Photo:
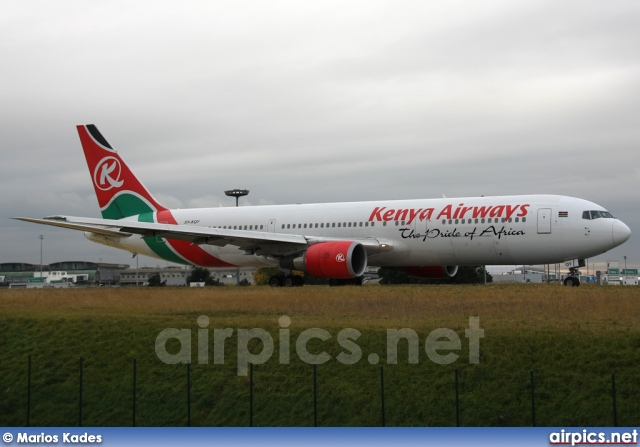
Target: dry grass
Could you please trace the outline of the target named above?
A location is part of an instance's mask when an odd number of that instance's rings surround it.
[[[301,331],[317,326],[336,336],[339,329],[352,327],[363,332],[357,343],[364,356],[356,365],[343,365],[335,360],[338,353],[346,351],[335,338],[309,345],[312,352],[327,351],[334,359],[319,366],[320,425],[378,425],[379,366],[386,366],[388,425],[454,425],[454,367],[460,371],[462,418],[464,425],[530,425],[530,370],[536,373],[538,424],[552,426],[594,426],[611,424],[611,373],[616,372],[620,424],[636,426],[640,416],[638,368],[640,357],[640,288],[583,286],[576,288],[539,284],[490,285],[486,286],[394,286],[274,288],[265,287],[159,288],[120,288],[49,290],[0,290],[0,344],[4,349],[0,370],[0,425],[24,424],[27,355],[33,357],[33,424],[55,426],[74,424],[77,419],[77,368],[79,356],[85,358],[85,422],[93,426],[130,424],[131,361],[136,358],[139,369],[140,425],[171,426],[186,424],[183,365],[165,365],[155,356],[155,339],[165,327],[197,329],[198,315],[209,316],[209,328],[265,328],[279,344],[278,319],[283,314],[291,317],[292,364],[280,364],[276,354],[269,362],[256,366],[256,424],[261,425],[310,425],[311,368],[294,354],[293,342]],[[248,378],[237,376],[237,336],[228,340],[224,365],[193,363],[193,412],[195,425],[246,425],[248,420]],[[458,361],[448,366],[428,361],[422,349],[419,364],[409,364],[406,343],[399,344],[399,364],[386,364],[386,329],[412,327],[422,340],[436,327],[454,328],[464,343]],[[468,343],[464,336],[469,316],[479,316],[485,335],[481,343],[481,363],[467,363]],[[380,354],[381,363],[373,365],[367,360],[370,353]],[[192,341],[193,356],[197,351],[195,332]]]
[[[280,315],[289,315],[293,322],[329,327],[431,327],[446,326],[455,329],[465,326],[469,316],[480,316],[484,328],[504,329],[605,330],[636,330],[640,328],[640,287],[601,287],[584,285],[578,288],[569,288],[557,285],[512,284],[479,286],[375,286],[334,288],[315,286],[293,289],[261,287],[221,287],[198,289],[172,288],[130,288],[19,290],[0,290],[0,315],[5,317],[58,318],[107,317],[176,319],[180,315],[194,322],[198,315],[206,315],[214,322],[223,320],[227,325],[235,323],[275,326]]]

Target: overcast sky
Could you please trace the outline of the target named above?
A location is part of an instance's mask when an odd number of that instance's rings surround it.
[[[234,206],[222,191],[233,187],[252,190],[240,203],[246,205],[517,194],[548,193],[575,196],[599,203],[630,226],[633,236],[622,246],[589,262],[628,259],[627,267],[640,267],[640,1],[537,1],[241,1],[0,1],[0,262],[40,263],[40,234],[44,235],[44,263],[72,260],[134,263],[130,254],[88,242],[81,233],[10,220],[11,216],[40,217],[53,214],[95,217],[101,216],[74,125],[94,123],[161,202],[171,207]],[[161,261],[142,257],[140,265],[167,265]]]

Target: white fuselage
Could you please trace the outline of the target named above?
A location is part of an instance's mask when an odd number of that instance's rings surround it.
[[[479,197],[292,205],[256,206],[232,208],[177,209],[169,211],[179,225],[302,235],[313,241],[331,239],[363,241],[376,240],[385,248],[368,255],[368,264],[378,266],[487,265],[559,263],[571,259],[585,259],[605,252],[627,240],[630,232],[626,225],[613,217],[584,219],[584,211],[606,211],[599,205],[582,199],[553,195],[524,195],[516,196]],[[219,246],[202,244],[201,248],[214,257],[234,266],[266,266],[279,264],[276,257],[247,252],[231,245]],[[134,252],[167,259],[139,236],[118,238],[87,233],[87,237],[93,241]],[[137,215],[124,220],[138,220]]]

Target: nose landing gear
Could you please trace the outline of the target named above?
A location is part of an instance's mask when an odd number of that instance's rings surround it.
[[[580,285],[580,281],[579,277],[580,273],[577,267],[572,267],[570,268],[569,269],[569,276],[568,276],[564,279],[563,284],[566,286],[574,286],[576,287]]]

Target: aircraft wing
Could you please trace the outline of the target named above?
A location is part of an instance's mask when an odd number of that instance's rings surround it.
[[[341,240],[337,238],[310,237],[298,234],[288,234],[246,230],[239,230],[216,228],[192,225],[176,225],[160,223],[151,223],[128,220],[117,220],[64,216],[52,216],[41,219],[18,217],[13,218],[18,220],[95,233],[113,237],[129,237],[136,234],[146,237],[160,237],[187,241],[195,245],[235,246],[245,251],[255,253],[261,251],[265,253],[278,256],[293,253],[304,250],[308,245],[320,242]],[[376,239],[357,240],[363,244],[369,255],[374,254],[385,248],[391,248],[388,241],[383,242]]]

